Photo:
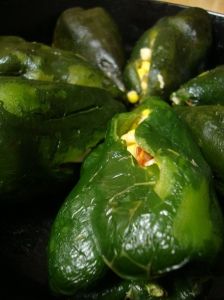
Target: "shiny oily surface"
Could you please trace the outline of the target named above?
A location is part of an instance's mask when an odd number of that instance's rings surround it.
[[[90,9],[84,9],[80,7],[74,7],[63,12],[58,19],[54,32],[53,42],[53,46],[63,49],[72,51],[77,54],[83,57],[91,64],[98,68],[117,85],[120,90],[124,91],[125,88],[122,82],[122,69],[125,61],[124,50],[120,33],[116,24],[107,11],[101,7],[97,7]]]
[[[188,105],[192,106],[199,105],[208,105],[208,104],[212,105],[219,104],[224,105],[224,92],[223,88],[224,84],[224,65],[221,65],[215,68],[204,72],[200,74],[196,77],[187,82],[180,86],[178,90],[171,94],[170,98],[173,104],[180,105]]]
[[[20,76],[27,79],[48,81],[61,82],[80,85],[84,86],[97,87],[108,90],[114,95],[118,95],[119,93],[117,89],[108,78],[105,77],[103,73],[87,63],[82,57],[68,51],[53,48],[43,44],[35,42],[28,42],[20,38],[11,36],[0,36],[0,71],[1,75],[11,76]]]
[[[131,112],[117,115],[113,119],[104,143],[89,155],[84,164],[79,182],[65,202],[54,223],[50,241],[49,260],[50,282],[54,290],[64,293],[72,293],[101,279],[102,274],[108,267],[121,277],[128,279],[148,279],[178,268],[190,261],[196,259],[205,261],[210,260],[220,248],[222,243],[222,223],[220,213],[210,185],[210,171],[189,133],[166,102],[156,99],[148,99],[140,106]],[[137,144],[154,157],[155,163],[146,167],[141,166],[128,150],[125,141],[120,138],[134,127]],[[74,251],[81,259],[71,260],[71,255]],[[148,111],[148,117],[142,118],[144,111]],[[69,273],[64,271],[70,263]]]
[[[99,171],[97,185],[100,191],[104,190],[104,185],[109,187],[103,194],[98,196],[98,200],[93,213],[93,224],[96,234],[96,240],[100,247],[104,260],[108,266],[120,276],[128,279],[145,278],[166,272],[179,267],[197,256],[204,257],[211,254],[210,250],[205,241],[210,240],[213,248],[220,247],[221,238],[220,234],[215,238],[214,234],[216,230],[216,220],[209,213],[209,203],[214,201],[210,193],[208,170],[197,148],[191,138],[168,108],[156,106],[151,98],[149,106],[152,111],[147,118],[137,127],[135,135],[138,143],[154,157],[156,163],[146,168],[139,167],[131,156],[127,154],[124,146],[118,140],[115,144],[105,142],[104,168]],[[120,128],[115,134],[115,141],[119,136],[118,131],[122,130],[118,124],[122,124],[122,116],[114,119],[111,131],[113,134],[115,128]],[[214,206],[218,219],[220,219],[219,211]],[[179,139],[182,135],[182,145],[178,147]],[[187,142],[186,149],[192,149],[187,152],[183,148]],[[104,238],[110,234],[109,240]],[[171,126],[176,129],[171,131]],[[178,138],[178,144],[174,140]],[[198,218],[198,214],[204,217]]]

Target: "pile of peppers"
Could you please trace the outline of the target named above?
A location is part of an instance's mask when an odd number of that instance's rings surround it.
[[[164,300],[185,300],[196,299],[204,293],[213,278],[212,270],[223,250],[224,226],[222,210],[222,198],[224,194],[224,66],[216,66],[208,71],[208,60],[213,41],[211,16],[201,8],[185,8],[175,15],[162,18],[140,36],[126,61],[122,37],[117,24],[110,14],[100,6],[88,9],[74,7],[63,12],[57,20],[51,46],[25,40],[16,36],[0,36],[0,119],[1,145],[0,154],[3,170],[0,174],[0,195],[3,202],[30,201],[47,193],[53,198],[60,197],[60,193],[64,188],[63,200],[51,227],[48,245],[48,279],[50,292],[54,295],[63,295],[68,299],[135,300],[139,299]]]

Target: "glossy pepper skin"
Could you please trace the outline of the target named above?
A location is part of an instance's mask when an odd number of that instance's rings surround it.
[[[98,277],[97,273],[102,272],[104,263],[122,278],[129,279],[148,279],[178,268],[192,260],[210,261],[219,250],[222,244],[222,218],[214,196],[210,180],[211,176],[210,171],[191,135],[167,103],[161,100],[150,98],[145,100],[143,104],[131,112],[117,115],[112,120],[104,143],[87,157],[84,163],[79,183],[70,194],[59,212],[53,225],[50,241],[49,252],[49,276],[51,285],[54,290],[66,292],[70,288],[69,292],[74,292],[79,288],[85,288],[79,277],[84,277],[83,282],[88,285],[87,279],[91,278],[91,282]]]
[[[59,211],[51,229],[48,251],[48,270],[49,284],[53,292],[57,294],[74,295],[80,290],[86,290],[96,285],[106,274],[108,269],[101,256],[93,237],[93,229],[91,223],[90,217],[94,206],[95,192],[91,187],[91,182],[97,170],[95,163],[98,159],[98,154],[102,146],[100,146],[92,151],[82,165],[80,180],[73,190],[69,195]]]
[[[221,195],[224,195],[224,151],[223,153],[224,145],[224,106],[220,105],[205,105],[201,106],[190,107],[184,106],[177,106],[174,108],[176,112],[183,121],[187,123],[206,160],[210,166],[215,176],[215,180],[216,186]]]
[[[96,7],[88,9],[84,9],[80,7],[76,7],[65,10],[60,16],[55,27],[53,42],[53,46],[61,49],[70,50],[77,54],[83,56],[86,60],[99,69],[116,84],[121,91],[124,91],[124,85],[122,81],[122,69],[124,65],[124,51],[122,43],[122,39],[116,23],[103,7]]]
[[[119,96],[120,93],[117,88],[109,79],[105,77],[103,73],[92,66],[82,57],[71,52],[53,48],[43,44],[34,42],[28,42],[16,36],[0,36],[0,74],[4,76],[20,76],[27,79],[60,82],[100,88],[110,91],[113,96]]]
[[[170,94],[178,88],[182,83],[191,78],[198,73],[205,60],[212,42],[211,25],[211,21],[209,15],[205,10],[198,8],[188,8],[183,10],[175,16],[165,17],[159,20],[153,27],[146,31],[138,41],[134,48],[129,61],[125,69],[124,76],[128,91],[136,92],[140,100],[143,95],[149,95],[162,96],[168,99]],[[129,102],[132,100],[128,93]]]
[[[1,163],[0,182],[0,189],[1,201],[10,201],[10,199],[25,198],[30,200],[41,192],[49,193],[62,188],[65,183],[73,179],[77,164],[81,162],[88,152],[104,138],[107,123],[115,113],[123,111],[124,107],[121,103],[115,100],[105,91],[97,88],[83,87],[69,84],[30,80],[14,77],[0,77],[0,96],[1,100],[0,113],[0,159]]]
[[[91,217],[96,241],[106,264],[116,273],[120,276],[127,279],[148,278],[159,275],[180,267],[192,260],[210,260],[220,248],[222,243],[222,218],[216,202],[211,184],[211,173],[199,150],[186,127],[180,121],[172,109],[164,102],[149,98],[144,100],[145,104],[132,112],[119,115],[113,119],[110,129],[104,144],[104,149],[99,156],[98,171],[94,179],[93,188],[97,191],[96,198],[96,203]],[[133,155],[133,146],[136,150]]]
[[[199,105],[207,105],[224,104],[224,88],[223,90],[224,82],[224,64],[213,69],[203,73],[196,77],[183,84],[178,90],[172,93],[170,99],[173,104],[180,105],[188,105],[192,106]]]

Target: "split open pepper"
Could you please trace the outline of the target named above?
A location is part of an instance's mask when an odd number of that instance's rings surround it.
[[[142,96],[147,95],[161,96],[168,99],[170,94],[180,86],[184,82],[188,80],[197,74],[205,63],[212,40],[212,33],[211,20],[209,15],[205,10],[198,8],[188,8],[175,15],[162,18],[152,27],[143,34],[137,42],[133,50],[129,61],[125,69],[124,76],[128,91],[127,97],[130,103],[135,103],[141,100]]]
[[[188,130],[169,105],[162,100],[148,97],[138,108],[130,112],[116,115],[112,120],[108,130],[105,142],[88,156],[84,163],[79,182],[70,194],[60,210],[53,225],[51,235],[49,247],[49,278],[52,289],[57,292],[67,294],[91,287],[103,276],[108,268],[124,279],[147,279],[159,276],[195,260],[205,262],[212,261],[222,246],[223,234],[222,216],[215,197],[212,184],[210,170]]]

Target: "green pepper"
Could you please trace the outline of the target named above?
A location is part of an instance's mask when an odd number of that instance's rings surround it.
[[[0,189],[1,201],[20,198],[25,198],[25,195],[36,197],[39,193],[44,191],[45,195],[62,189],[63,184],[71,181],[74,176],[74,170],[92,148],[96,146],[104,137],[107,123],[114,114],[124,110],[124,106],[119,102],[111,98],[110,94],[103,90],[95,88],[77,86],[71,84],[22,79],[18,77],[0,77],[0,97],[1,101],[0,110],[0,159],[1,163],[0,180]]]
[[[175,92],[171,93],[170,99],[174,104],[179,105],[183,105],[185,104],[193,106],[195,105],[220,104],[224,104],[224,88],[223,90],[224,82],[224,64],[209,71],[204,72],[192,79],[185,83]]]
[[[115,96],[119,96],[120,93],[115,85],[99,70],[90,65],[84,58],[71,52],[53,48],[43,44],[34,42],[28,42],[18,37],[6,36],[0,36],[0,74],[8,76],[20,76],[28,79],[48,81],[61,82],[80,85],[84,86],[97,87],[108,90]]]
[[[176,106],[175,109],[181,119],[182,120],[187,123],[206,160],[209,164],[213,172],[215,179],[216,186],[219,192],[224,195],[224,133],[224,106],[220,105],[205,105],[201,106],[190,107],[184,106]]]
[[[62,49],[75,51],[74,53],[81,55],[89,62],[103,71],[107,77],[109,77],[118,87],[122,91],[124,91],[124,85],[122,81],[122,70],[124,63],[124,53],[121,36],[116,23],[103,7],[96,7],[89,9],[84,9],[80,7],[76,7],[65,10],[60,16],[55,27],[53,42],[53,46]]]
[[[183,10],[176,15],[162,18],[151,28],[144,33],[139,40],[134,48],[129,61],[125,69],[124,77],[129,91],[127,95],[130,102],[137,102],[144,95],[150,95],[161,96],[168,99],[171,92],[177,89],[179,85],[198,73],[205,60],[212,42],[211,25],[211,20],[208,13],[204,10],[199,8],[188,8]]]
[[[96,203],[91,217],[96,241],[105,262],[113,271],[123,278],[130,279],[148,278],[162,274],[179,267],[192,260],[208,260],[216,254],[222,243],[222,220],[211,184],[211,173],[198,148],[186,127],[180,121],[168,104],[148,98],[140,108],[128,114],[121,114],[114,118],[101,155],[98,164],[98,168],[91,188],[96,190]]]
[[[126,279],[142,279],[146,280],[178,268],[192,260],[211,261],[216,255],[222,244],[223,227],[221,214],[211,184],[211,173],[191,135],[170,106],[160,99],[148,98],[137,108],[131,112],[117,115],[112,120],[104,143],[87,157],[84,163],[79,182],[70,194],[60,210],[53,224],[49,247],[49,275],[50,283],[54,290],[65,293],[74,293],[81,288],[86,288],[99,278],[105,268],[105,264],[117,274]]]

